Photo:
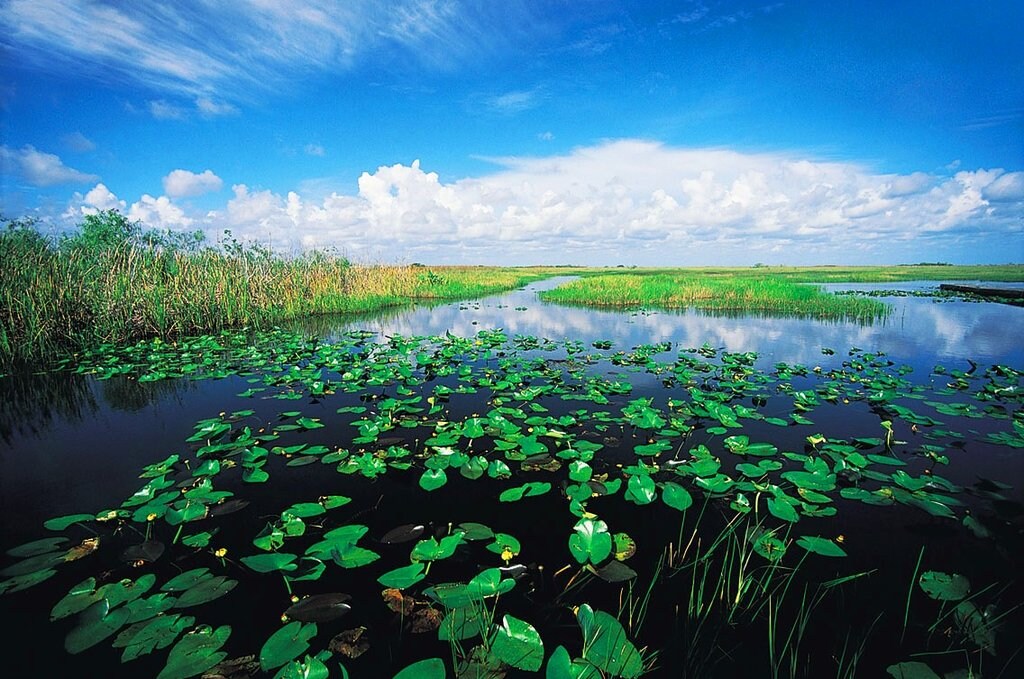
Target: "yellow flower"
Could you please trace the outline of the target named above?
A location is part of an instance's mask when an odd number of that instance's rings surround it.
[[[215,557],[222,558],[226,556],[228,550],[227,549],[222,547],[222,548],[217,549],[214,553]]]
[[[149,513],[146,518],[147,522],[151,522],[157,519],[158,515],[155,513]]]
[[[507,547],[505,547],[502,552],[501,555],[502,560],[507,564],[514,557],[514,553]]]

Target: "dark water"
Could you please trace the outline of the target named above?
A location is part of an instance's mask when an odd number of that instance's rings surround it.
[[[646,310],[612,313],[540,303],[535,292],[561,283],[556,279],[481,300],[396,311],[358,320],[323,318],[303,322],[302,331],[330,339],[352,329],[370,330],[378,342],[392,336],[475,335],[482,330],[503,329],[506,335],[582,341],[610,340],[614,351],[670,342],[665,361],[684,349],[704,346],[727,352],[757,352],[756,366],[766,372],[779,362],[829,370],[841,367],[855,347],[911,368],[904,377],[912,384],[940,388],[949,371],[969,371],[972,365],[1024,367],[1024,309],[1002,305],[903,297],[887,299],[894,310],[871,324],[753,316],[726,316]],[[955,483],[970,487],[979,477],[1006,482],[996,513],[990,496],[963,497],[969,510],[989,515],[1000,533],[985,542],[965,535],[963,527],[925,513],[864,506],[808,526],[810,534],[844,535],[848,559],[809,558],[801,568],[810,583],[862,572],[874,573],[829,593],[804,637],[797,676],[834,676],[838,667],[820,659],[852,653],[864,641],[866,655],[856,676],[881,676],[890,663],[911,660],[910,652],[949,652],[919,658],[947,671],[971,665],[1019,677],[1020,616],[998,640],[998,657],[983,657],[941,637],[952,629],[954,618],[914,587],[913,598],[924,622],[903,632],[904,601],[920,555],[923,570],[956,571],[969,576],[982,602],[1003,612],[1024,601],[1020,580],[1024,451],[977,442],[985,433],[1006,429],[1006,424],[974,419],[960,424],[977,432],[969,446],[946,450],[951,464],[936,470]],[[352,427],[333,410],[361,402],[348,396],[327,400],[276,401],[238,396],[252,385],[246,377],[142,383],[122,377],[105,380],[53,373],[0,378],[0,515],[3,549],[48,535],[41,522],[56,516],[114,508],[141,487],[140,467],[190,450],[185,443],[198,420],[251,407],[256,421],[269,422],[288,408],[322,419],[331,445],[351,445]],[[657,569],[662,544],[697,534],[697,507],[668,523],[661,503],[639,506],[597,497],[591,507],[616,530],[628,530],[640,548],[629,564],[641,575],[633,589],[591,582],[580,594],[563,594],[569,575],[558,571],[573,562],[564,544],[575,521],[556,492],[510,505],[494,503],[495,487],[452,475],[447,486],[425,497],[416,484],[419,472],[389,473],[369,483],[359,475],[324,474],[320,465],[295,468],[285,477],[282,464],[273,460],[271,484],[225,486],[252,503],[233,517],[233,533],[217,536],[229,556],[253,553],[249,540],[287,504],[329,494],[349,495],[354,502],[329,514],[328,526],[365,522],[377,538],[391,527],[414,522],[442,536],[451,522],[476,521],[522,538],[527,572],[501,610],[531,622],[541,631],[548,657],[559,642],[579,655],[579,632],[569,607],[583,600],[614,615],[631,594],[638,600]],[[1,638],[8,676],[156,676],[167,656],[163,650],[123,666],[108,640],[76,657],[61,648],[70,621],[48,622],[49,608],[75,583],[102,570],[117,578],[138,576],[118,559],[120,549],[141,538],[127,530],[111,536],[97,555],[65,565],[56,577],[32,588],[0,597],[0,614],[15,627]],[[679,620],[693,589],[692,571],[680,571],[660,584],[640,639],[660,654],[655,676],[770,676],[762,613],[755,638],[746,638],[743,624],[722,625],[714,638]],[[433,656],[450,659],[449,647],[430,634],[410,634],[380,602],[375,576],[401,564],[411,545],[371,544],[387,567],[328,571],[316,590],[350,592],[358,604],[346,618],[321,625],[320,648],[339,630],[367,626],[372,651],[354,661],[336,657],[327,663],[335,677],[342,659],[352,676],[389,677],[411,661]],[[193,610],[202,623],[233,626],[228,657],[256,653],[288,603],[283,584],[237,566],[230,571],[240,582],[235,595]],[[849,436],[879,436],[879,416],[866,403],[836,413],[815,412],[818,425],[849,430]],[[441,580],[464,581],[495,560],[476,544],[437,566]],[[752,423],[742,429],[753,440],[769,440],[782,450],[804,451],[809,429]],[[646,395],[658,405],[678,396],[657,378],[622,370],[635,389],[615,405]],[[203,551],[152,565],[161,581],[189,568],[219,564]],[[451,417],[465,417],[488,408],[478,397],[453,397]],[[634,433],[622,432],[623,445],[607,447],[608,463],[631,463]],[[699,523],[704,541],[724,526],[728,512],[708,510]],[[495,484],[498,490],[551,477],[543,472],[527,472]],[[911,448],[928,442],[906,424],[895,432]],[[563,415],[577,405],[551,404],[553,415]],[[919,289],[921,284],[886,284],[885,288]],[[908,469],[918,475],[928,466],[917,460]],[[926,623],[947,615],[931,632]]]

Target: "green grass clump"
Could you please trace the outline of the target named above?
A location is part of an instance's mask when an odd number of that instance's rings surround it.
[[[611,274],[585,277],[541,294],[545,301],[593,306],[626,307],[694,308],[708,311],[725,312],[729,311],[758,312],[786,315],[867,320],[885,315],[888,307],[876,300],[837,296],[825,293],[818,287],[771,276],[735,275],[716,276],[696,272],[674,273],[645,273],[635,274]]]
[[[45,238],[29,221],[9,219],[0,233],[0,365],[5,370],[17,363],[36,363],[101,343],[124,343],[147,337],[171,337],[243,326],[267,327],[284,320],[312,314],[366,312],[419,299],[451,299],[477,296],[508,289],[545,276],[545,269],[520,270],[485,267],[356,266],[340,255],[318,251],[294,257],[282,257],[261,246],[244,245],[230,238],[216,247],[203,242],[201,234],[161,233],[146,231],[114,210],[85,217],[78,233],[58,239]]]

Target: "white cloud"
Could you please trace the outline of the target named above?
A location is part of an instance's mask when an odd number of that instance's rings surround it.
[[[359,176],[356,195],[341,195],[321,180],[313,196],[294,191],[283,194],[236,184],[225,206],[205,215],[187,216],[168,202],[160,214],[151,196],[140,201],[164,224],[192,219],[214,237],[224,229],[278,248],[337,247],[357,257],[425,262],[650,264],[869,263],[956,259],[966,242],[977,248],[988,239],[990,261],[1005,261],[1005,242],[1021,242],[1024,202],[1015,198],[1020,174],[993,170],[961,171],[952,177],[919,173],[899,174],[878,173],[854,163],[820,161],[792,153],[744,153],[723,149],[682,149],[642,140],[619,140],[577,149],[561,156],[494,158],[496,172],[446,183],[416,162],[383,166]],[[143,219],[143,205],[135,204],[131,210]],[[334,186],[349,183],[341,177]]]
[[[545,131],[537,135],[539,140],[546,141],[550,141],[554,139],[555,135],[550,131]]]
[[[80,153],[89,152],[96,149],[96,144],[85,136],[79,131],[63,136],[63,141],[66,147],[72,151]]]
[[[176,104],[161,99],[147,102],[147,106],[149,111],[154,118],[161,120],[179,120],[184,119],[187,115],[186,109]]]
[[[984,197],[991,201],[1024,201],[1024,172],[1019,171],[1006,173],[998,177],[984,188],[983,193]]]
[[[96,175],[85,173],[65,165],[57,155],[39,151],[29,144],[17,150],[4,146],[0,147],[0,163],[4,174],[20,176],[24,181],[33,186],[43,187],[61,184],[92,182],[98,179]]]
[[[539,104],[539,90],[534,89],[530,90],[516,90],[497,95],[489,96],[483,99],[484,105],[493,112],[510,115],[522,112],[535,107]]]
[[[184,211],[178,206],[173,204],[167,196],[154,197],[145,193],[138,201],[132,204],[128,212],[128,218],[133,221],[139,221],[148,227],[160,229],[171,229],[175,230],[186,229],[192,226],[195,220],[185,215]]]
[[[162,182],[165,194],[171,197],[177,197],[194,196],[209,192],[218,191],[223,187],[223,180],[208,169],[199,174],[183,169],[175,169],[163,178]]]
[[[213,100],[207,97],[198,97],[195,102],[196,109],[205,117],[211,117],[235,115],[239,114],[239,109],[235,106],[226,102]]]
[[[364,60],[397,55],[437,69],[446,69],[456,62],[472,60],[504,48],[522,26],[535,25],[532,8],[502,4],[470,6],[446,0],[399,0],[387,3],[359,0],[339,4],[335,0],[174,3],[116,3],[97,0],[8,0],[0,5],[0,24],[7,44],[20,61],[45,69],[75,69],[77,74],[110,80],[118,77],[195,103],[204,115],[233,114],[234,103],[255,100],[258,93],[290,84],[294,71],[339,71],[351,69]]]
[[[321,157],[325,156],[325,150],[322,145],[310,143],[305,146],[304,150],[307,155]]]
[[[123,212],[127,209],[126,201],[121,200],[102,183],[98,184],[84,195],[77,192],[73,195],[67,209],[62,216],[67,221],[76,222],[83,216],[95,214],[101,211],[114,209]]]

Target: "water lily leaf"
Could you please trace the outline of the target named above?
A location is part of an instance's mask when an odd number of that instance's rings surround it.
[[[509,478],[512,474],[511,470],[505,462],[501,460],[492,460],[489,464],[487,473],[489,477],[497,479],[504,478]]]
[[[954,618],[961,633],[965,636],[980,649],[995,656],[995,617],[991,614],[994,607],[990,606],[984,612],[973,602],[968,599],[959,603],[954,610]]]
[[[574,534],[569,537],[569,550],[580,564],[591,563],[595,565],[605,560],[611,555],[613,544],[612,537],[608,530],[607,524],[603,521],[583,518],[574,527]]]
[[[306,651],[309,647],[309,642],[317,633],[317,626],[315,622],[305,623],[296,620],[285,625],[273,633],[262,646],[259,657],[261,667],[265,672],[278,667],[292,660]]]
[[[38,571],[50,569],[50,567],[66,562],[67,552],[52,552],[29,557],[0,570],[0,576],[9,577],[27,575]]]
[[[157,540],[148,540],[138,545],[134,545],[127,548],[121,553],[121,560],[131,563],[142,561],[145,562],[154,562],[162,556],[165,550],[165,544]]]
[[[471,480],[475,480],[483,476],[488,470],[488,462],[486,458],[482,456],[473,456],[460,467],[459,470],[461,475]]]
[[[943,601],[957,601],[965,598],[970,592],[971,588],[969,580],[965,576],[958,574],[951,574],[935,571],[926,571],[919,577],[919,584],[922,590],[932,599]]]
[[[328,496],[320,497],[320,502],[325,509],[329,510],[349,504],[351,502],[351,498],[340,495],[332,495]]]
[[[595,570],[596,575],[607,582],[612,583],[624,582],[636,578],[637,574],[633,569],[620,561],[612,560],[602,567]]]
[[[228,654],[219,650],[226,642],[231,633],[231,626],[224,625],[215,629],[204,625],[183,636],[170,651],[167,663],[156,679],[187,679],[210,669],[223,660]]]
[[[644,505],[653,502],[656,496],[655,484],[652,478],[647,474],[637,474],[629,477],[626,493],[625,495],[626,499],[639,505]]]
[[[612,616],[602,611],[594,610],[586,603],[577,608],[577,619],[584,634],[584,659],[609,676],[631,679],[640,676],[644,669],[641,654],[627,636],[621,624]]]
[[[887,673],[895,679],[941,679],[939,675],[932,670],[929,666],[924,663],[915,661],[897,663],[886,668]]]
[[[395,675],[392,679],[445,679],[447,675],[444,663],[440,658],[432,658],[416,662],[404,668]]]
[[[428,469],[424,471],[419,480],[420,487],[427,491],[433,491],[445,485],[448,481],[446,473],[443,469]]]
[[[351,610],[349,603],[351,596],[343,593],[326,593],[308,596],[291,605],[284,613],[289,619],[303,622],[327,622],[341,617]]]
[[[590,480],[593,470],[590,465],[585,462],[579,460],[575,460],[568,465],[568,475],[571,480],[577,483],[585,483]]]
[[[808,551],[816,553],[824,556],[837,557],[844,557],[848,554],[833,541],[826,538],[815,536],[803,536],[796,540],[796,544]]]
[[[541,495],[549,492],[551,488],[551,484],[547,482],[529,482],[521,486],[507,489],[499,495],[499,501],[504,502],[514,502],[526,497]]]
[[[7,550],[7,555],[18,558],[26,558],[54,552],[58,551],[60,546],[68,541],[66,537],[51,537],[32,541]]]
[[[682,486],[673,482],[665,482],[662,486],[662,501],[668,506],[679,511],[684,511],[693,505],[693,499],[690,493]]]
[[[77,625],[66,636],[64,644],[66,650],[72,654],[77,654],[91,647],[113,635],[125,624],[130,614],[129,609],[122,607],[111,609],[109,601],[105,599],[100,599],[84,610],[79,616]]]
[[[464,533],[464,539],[470,541],[483,540],[492,538],[496,535],[489,526],[474,522],[461,522],[457,527],[460,531]]]
[[[421,581],[425,578],[425,569],[423,563],[419,562],[407,566],[394,569],[383,574],[377,578],[378,582],[388,588],[403,589],[411,586]]]
[[[399,544],[411,541],[417,538],[424,532],[425,528],[423,524],[406,524],[397,527],[389,531],[382,536],[379,541],[384,544]]]
[[[771,514],[782,520],[793,523],[799,521],[799,515],[791,503],[784,499],[776,497],[771,497],[767,499],[767,506]]]
[[[624,532],[620,532],[613,535],[613,555],[616,560],[623,561],[632,557],[636,552],[637,547],[636,543],[631,536]]]
[[[277,552],[272,553],[255,555],[241,558],[241,562],[251,569],[257,572],[264,573],[276,571],[294,571],[298,567],[293,562],[298,558],[296,554]]]
[[[173,608],[186,608],[209,602],[224,596],[236,587],[239,582],[224,576],[217,576],[203,579],[182,593],[174,603]]]
[[[9,578],[0,582],[0,595],[21,591],[27,589],[48,579],[58,572],[52,569],[45,569]]]
[[[325,514],[326,510],[324,506],[319,503],[309,502],[293,504],[283,511],[281,515],[289,514],[295,517],[304,518],[309,518]]]
[[[320,657],[316,657],[306,654],[303,660],[294,660],[287,663],[275,674],[274,679],[328,679],[330,673],[328,668]]]
[[[507,613],[503,618],[492,643],[491,652],[503,662],[519,669],[530,671],[536,671],[540,669],[544,658],[544,648],[540,635],[532,625]]]
[[[464,607],[451,608],[444,617],[438,631],[439,640],[448,642],[450,641],[470,639],[479,635],[485,630],[488,624],[483,610],[478,607],[468,606]]]
[[[330,549],[330,555],[336,564],[344,568],[358,568],[372,563],[380,558],[379,554],[369,549],[358,546],[349,543]]]
[[[115,639],[112,645],[116,648],[123,648],[121,663],[128,662],[155,650],[165,648],[174,642],[180,634],[193,625],[196,620],[191,616],[182,616],[178,614],[158,616],[135,624],[121,632]]]
[[[47,521],[42,525],[49,530],[61,531],[76,523],[95,520],[95,515],[87,514],[73,514],[51,519]]]
[[[443,538],[439,541],[432,537],[418,542],[414,547],[411,553],[411,559],[419,561],[432,561],[444,559],[452,556],[457,548],[463,541],[463,535],[461,531],[452,534]]]
[[[209,568],[203,567],[186,571],[181,573],[170,580],[161,587],[161,591],[170,592],[178,592],[187,590],[202,580],[212,576],[210,575]]]

